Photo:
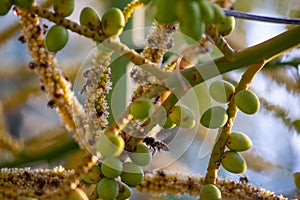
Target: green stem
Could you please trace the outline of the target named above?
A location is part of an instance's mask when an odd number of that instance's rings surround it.
[[[213,42],[219,49],[223,54],[225,58],[226,57],[230,62],[235,56],[235,51],[228,43],[225,38],[221,36],[218,32],[218,28],[217,30],[216,26],[210,26],[212,25],[208,26],[207,26],[206,30],[207,30],[206,32],[209,38],[210,37],[213,41]]]

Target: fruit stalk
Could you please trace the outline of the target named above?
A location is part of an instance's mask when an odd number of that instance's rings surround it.
[[[216,27],[211,25],[207,25],[209,26],[206,26],[206,34],[212,39],[214,43],[223,54],[226,59],[229,60],[233,59],[235,56],[236,51],[231,47],[223,36],[219,35]]]
[[[227,122],[223,127],[219,129],[219,133],[220,135],[218,139],[213,148],[209,162],[206,175],[205,178],[205,184],[216,184],[217,174],[221,161],[222,155],[224,152],[225,146],[231,132],[231,129],[236,116],[238,110],[235,103],[235,98],[231,98],[229,103],[228,105],[227,112],[228,118]],[[242,76],[241,80],[240,81],[236,87],[235,90],[236,93],[242,90],[246,90],[249,86],[257,73],[261,70],[265,63],[263,62],[258,64],[252,65],[249,66]]]
[[[96,31],[92,30],[85,26],[82,26],[77,23],[65,18],[66,17],[62,17],[52,12],[45,9],[41,8],[37,6],[30,6],[28,9],[28,11],[57,24],[59,24],[72,31],[73,32],[74,32],[92,39],[95,41],[100,42],[104,41],[106,38],[105,36],[98,31]]]

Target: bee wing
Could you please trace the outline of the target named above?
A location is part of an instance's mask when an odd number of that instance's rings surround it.
[[[165,151],[169,151],[169,149],[168,145],[164,144],[161,149]]]
[[[168,129],[162,129],[157,133],[156,138],[158,140],[160,140],[164,142],[164,143],[168,143],[172,141],[174,137],[175,137],[178,130],[178,128],[176,125],[174,128]],[[161,148],[164,150],[166,149]]]

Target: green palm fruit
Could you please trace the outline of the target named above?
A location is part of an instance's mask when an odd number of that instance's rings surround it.
[[[156,20],[160,23],[166,24],[170,24],[174,23],[177,19],[177,16],[175,11],[177,3],[177,0],[161,0],[157,1],[157,11],[155,17]]]
[[[123,169],[123,163],[118,159],[113,157],[109,157],[104,159],[101,165],[101,171],[105,177],[110,178],[114,178],[118,177],[121,173]]]
[[[52,1],[53,5],[53,10],[59,15],[63,17],[66,17],[71,15],[74,9],[75,4],[74,1],[75,0],[54,0]]]
[[[245,172],[247,168],[246,163],[243,157],[238,153],[234,151],[227,151],[222,155],[222,159],[221,161],[222,165],[227,171],[238,174],[243,173]]]
[[[144,118],[149,117],[152,111],[153,107],[153,103],[150,99],[141,97],[137,99],[136,99],[130,104],[129,109],[129,113],[132,114],[135,119],[146,119]]]
[[[107,157],[118,157],[122,152],[124,148],[125,143],[122,137],[111,134],[107,135],[102,136],[97,142],[96,145],[96,150],[100,152],[102,156]]]
[[[178,0],[177,6],[176,9],[176,13],[180,22],[180,29],[183,34],[185,34],[193,39],[197,41],[201,39],[202,35],[205,31],[205,24],[200,20],[201,16],[201,11],[199,6],[197,2],[195,1]]]
[[[228,116],[226,110],[222,107],[218,106],[214,106],[206,110],[201,117],[200,122],[201,124],[207,128],[209,128],[214,129],[219,128],[225,125],[228,119]]]
[[[294,172],[294,182],[297,188],[300,189],[300,172],[296,172],[295,174]]]
[[[96,165],[95,165],[93,166],[92,166],[88,173],[84,174],[81,178],[85,183],[91,184],[95,184],[99,182],[101,178],[102,175],[100,166]]]
[[[224,10],[218,5],[214,3],[212,3],[212,7],[214,11],[214,24],[218,24],[222,22],[224,19],[225,21],[226,16]]]
[[[21,8],[23,8],[27,9],[28,8],[33,4],[34,0],[14,0],[13,4],[14,4],[20,7]]]
[[[176,126],[176,124],[172,122],[172,120],[168,117],[166,118],[165,119],[165,120],[163,124],[160,124],[160,126],[166,129],[170,129]]]
[[[200,8],[201,12],[201,20],[202,20],[206,23],[211,24],[209,23],[213,23],[215,16],[214,10],[211,2],[204,0],[198,0],[198,4]]]
[[[52,52],[56,52],[64,48],[68,41],[69,37],[68,30],[64,27],[60,25],[53,25],[48,31],[45,40],[46,46],[48,50]]]
[[[11,8],[12,4],[13,4],[13,0],[1,0],[0,3],[0,16],[3,16],[7,14]]]
[[[226,16],[224,20],[218,24],[216,24],[217,30],[218,28],[218,33],[223,36],[227,36],[228,35],[234,30],[235,26],[235,18],[232,16]]]
[[[119,186],[116,180],[108,178],[103,178],[97,185],[97,192],[98,196],[104,200],[111,200],[116,198],[119,192]]]
[[[144,166],[148,165],[151,161],[152,160],[152,156],[149,149],[146,145],[142,144],[138,144],[135,151],[133,153],[129,154],[131,161],[136,164],[140,166]]]
[[[219,80],[212,83],[209,87],[209,93],[214,100],[220,103],[227,103],[232,95],[233,95],[235,89],[233,85],[232,84],[228,82],[223,80]]]
[[[125,183],[118,181],[119,189],[119,193],[117,197],[115,198],[118,200],[125,200],[131,197],[132,196],[132,192],[131,188],[126,185]]]
[[[121,34],[125,25],[125,19],[122,11],[118,8],[112,7],[114,8],[111,8],[102,16],[101,29],[104,34],[109,37],[112,36],[117,36]]]
[[[178,126],[184,128],[193,128],[195,125],[195,119],[194,115],[191,110],[187,107],[183,105],[178,105],[180,106],[175,106],[169,111],[168,116],[169,119]]]
[[[121,177],[122,181],[128,185],[128,186],[133,187],[134,187],[142,182],[144,178],[144,174],[142,169],[137,165],[131,162],[127,162],[123,164],[123,171],[121,175]]]
[[[238,108],[243,112],[247,114],[254,114],[259,110],[260,104],[258,97],[252,91],[246,90],[241,90],[243,91],[239,91],[235,96],[235,102]]]
[[[211,184],[206,184],[202,186],[200,192],[200,200],[219,200],[223,199],[221,197],[221,193],[219,189],[215,185]]]
[[[101,26],[101,22],[100,18],[98,14],[94,9],[89,7],[86,7],[81,11],[80,16],[80,24],[84,26],[86,26],[93,30],[100,30]]]
[[[245,151],[251,148],[252,144],[252,142],[251,140],[246,134],[242,133],[234,133],[234,132],[230,134],[226,144],[229,149],[235,151]]]

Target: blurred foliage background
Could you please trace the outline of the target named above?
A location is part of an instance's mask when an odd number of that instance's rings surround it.
[[[80,161],[82,152],[78,148],[77,144],[72,140],[71,134],[64,129],[55,111],[47,106],[47,95],[41,91],[39,80],[36,74],[28,68],[28,64],[31,60],[25,45],[17,40],[21,35],[18,19],[12,11],[7,15],[0,18],[0,126],[1,134],[8,134],[21,141],[20,145],[25,144],[25,148],[21,155],[14,154],[4,147],[0,147],[0,166],[19,167],[23,166],[42,167],[52,167],[60,164],[68,168],[72,168]],[[253,148],[243,154],[249,167],[245,175],[233,175],[221,169],[219,175],[224,178],[229,177],[237,181],[243,176],[247,176],[250,183],[269,189],[277,193],[295,197],[298,192],[294,184],[293,173],[300,171],[300,135],[291,125],[292,121],[300,118],[300,77],[299,72],[300,50],[295,49],[280,58],[269,63],[254,81],[252,88],[260,97],[263,105],[259,113],[251,117],[239,113],[233,129],[237,131],[242,131],[249,135],[253,142]],[[210,150],[216,137],[216,132],[207,130],[199,125],[197,134],[191,134],[187,131],[177,133],[175,138],[169,144],[171,151],[156,154],[151,165],[145,168],[152,169],[161,168],[205,175]],[[237,50],[256,44],[280,33],[291,27],[286,25],[247,21],[238,19],[235,30],[228,38],[229,43]],[[77,72],[95,46],[92,41],[70,32],[70,39],[66,47],[57,54],[58,62],[65,74],[73,83],[77,75],[81,76]],[[300,17],[300,2],[296,0],[236,0],[235,9],[240,11],[271,16],[290,17]],[[69,17],[75,21],[79,21],[79,14],[82,8],[89,6],[95,8],[101,16],[109,6],[118,6],[122,8],[128,1],[120,0],[104,0],[100,1],[90,0],[77,0],[74,13]],[[151,26],[155,7],[151,4],[138,10],[128,25],[127,30],[142,28]],[[127,103],[131,86],[127,78],[117,81],[127,70],[113,70],[115,82],[123,87],[124,94],[118,94],[125,100],[118,105],[114,104],[117,113],[121,112]],[[126,34],[126,43],[136,49],[143,49],[145,35]],[[209,106],[205,84],[195,87],[202,108]],[[234,82],[238,80],[243,70],[238,70],[224,75],[224,78]],[[193,99],[187,95],[183,100],[188,106],[193,107]],[[128,65],[125,60],[120,59],[113,65]],[[215,48],[211,55],[212,58],[220,56],[220,53]],[[13,28],[17,31],[10,31],[7,40],[4,31]],[[134,199],[140,199],[142,194],[136,192]],[[47,20],[41,20],[44,24],[52,25]],[[45,3],[38,0],[38,4]],[[174,199],[180,197],[169,197]],[[49,3],[45,5],[49,8]]]

